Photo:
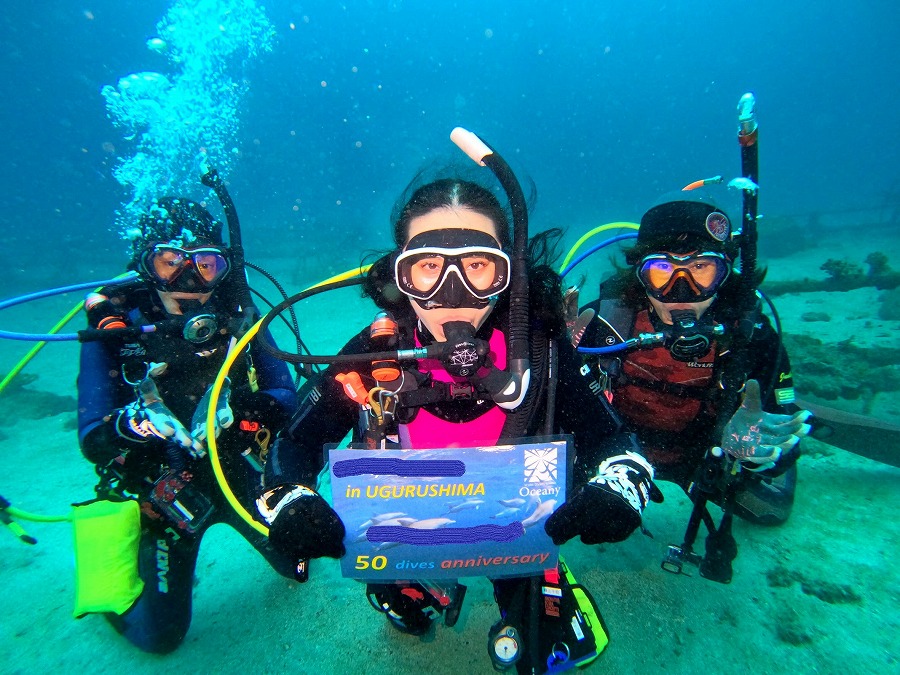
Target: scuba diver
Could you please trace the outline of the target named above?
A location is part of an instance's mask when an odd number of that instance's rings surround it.
[[[141,510],[138,566],[144,589],[126,612],[105,614],[114,627],[136,646],[148,652],[166,653],[178,648],[189,628],[195,568],[202,536],[212,524],[224,522],[236,529],[284,576],[294,579],[294,561],[273,548],[265,537],[239,518],[223,496],[206,453],[206,418],[210,385],[253,311],[243,267],[243,251],[237,254],[236,215],[219,176],[211,171],[203,181],[217,192],[228,216],[230,247],[223,242],[223,225],[198,203],[179,197],[160,198],[140,220],[133,239],[133,258],[129,267],[139,273],[134,281],[101,289],[84,301],[91,329],[108,332],[110,339],[95,339],[82,344],[78,388],[78,422],[81,453],[96,466],[100,481],[96,491],[100,500],[138,500]],[[259,493],[264,459],[270,440],[296,407],[296,392],[287,366],[253,345],[242,354],[216,405],[215,421],[224,475],[249,506]],[[155,325],[155,329],[137,335],[126,328]]]
[[[687,491],[709,470],[709,450],[739,465],[739,480],[728,481],[734,514],[757,524],[783,524],[791,512],[797,475],[796,462],[800,454],[799,439],[809,433],[808,412],[796,410],[789,358],[778,334],[761,311],[755,289],[765,272],[754,273],[751,303],[742,303],[742,275],[734,268],[739,248],[730,218],[706,195],[684,192],[649,209],[641,219],[635,246],[624,254],[628,266],[600,285],[599,298],[583,309],[596,314],[581,337],[579,352],[586,346],[605,353],[588,357],[585,372],[624,420],[628,430],[636,434],[659,479],[675,482]],[[711,493],[711,500],[720,504],[725,496]],[[730,580],[730,561],[721,581]]]
[[[489,189],[475,182],[452,177],[426,182],[415,178],[394,210],[393,235],[396,248],[373,263],[363,283],[364,292],[383,311],[337,355],[365,354],[436,347],[441,356],[357,363],[335,362],[300,389],[301,406],[275,442],[265,469],[265,488],[258,506],[270,524],[271,544],[297,559],[344,556],[345,527],[338,515],[316,491],[316,478],[324,464],[323,445],[340,441],[352,430],[354,439],[372,447],[433,448],[490,446],[563,431],[575,435],[574,493],[544,524],[557,545],[579,534],[586,544],[622,541],[640,526],[643,507],[662,498],[652,481],[654,471],[620,430],[615,414],[590,392],[587,381],[579,375],[580,361],[566,339],[560,279],[548,264],[554,230],[528,240],[525,228],[519,257],[505,209]],[[565,616],[548,617],[540,588],[545,577],[519,577],[492,580],[501,618],[489,634],[488,648],[497,670],[515,667],[522,673],[542,673],[565,659],[568,667],[589,662],[606,643],[601,624],[588,625],[565,587]],[[449,593],[450,605],[439,603],[426,585],[413,581],[367,584],[368,599],[396,630],[413,635],[425,635],[439,616],[451,627],[458,617],[465,587],[458,583]],[[515,367],[514,347],[507,344],[515,312],[524,310],[526,358],[530,364],[530,382],[514,382],[506,369]],[[377,420],[349,395],[346,384],[358,377],[364,390],[377,387],[384,395]],[[517,199],[505,183],[515,227],[527,217],[519,183]],[[517,273],[529,296],[517,309],[514,289]],[[513,629],[523,642],[514,655],[501,652],[510,642]]]

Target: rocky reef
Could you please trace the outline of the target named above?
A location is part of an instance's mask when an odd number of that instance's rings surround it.
[[[866,287],[873,287],[883,290],[893,290],[900,287],[900,273],[891,269],[887,255],[880,251],[870,252],[865,259],[866,271],[857,263],[846,260],[829,258],[820,266],[825,278],[815,279],[806,278],[793,280],[765,282],[761,288],[768,296],[773,297],[790,293],[825,292],[848,291]]]

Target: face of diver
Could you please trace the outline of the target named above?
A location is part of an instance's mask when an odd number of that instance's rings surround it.
[[[413,238],[425,233],[448,229],[472,230],[486,234],[497,241],[497,231],[494,222],[486,216],[464,207],[441,207],[410,220],[404,251]],[[447,341],[442,327],[446,322],[461,321],[471,323],[476,330],[483,324],[493,309],[495,301],[491,301],[484,307],[451,307],[438,305],[427,309],[410,297],[410,301],[416,316],[438,342]]]
[[[660,301],[648,294],[647,297],[652,307],[663,323],[669,325],[673,324],[671,312],[679,310],[690,310],[694,312],[698,319],[704,314],[715,300],[715,296],[701,302],[691,303],[664,303]]]
[[[213,292],[203,293],[171,292],[156,290],[166,312],[170,315],[184,315],[184,306],[189,306],[198,303],[202,305],[208,301]]]

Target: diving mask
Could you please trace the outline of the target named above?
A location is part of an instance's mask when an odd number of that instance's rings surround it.
[[[160,286],[169,291],[192,291],[211,290],[223,279],[230,269],[229,259],[225,251],[218,247],[206,247],[194,249],[187,249],[167,244],[159,244],[148,250],[142,258],[142,267]],[[191,270],[191,274],[185,274],[186,270]]]
[[[400,290],[423,306],[482,306],[509,286],[511,260],[490,234],[474,230],[448,229],[425,232],[412,238],[395,262],[395,279]]]
[[[697,252],[684,255],[677,255],[670,253],[656,253],[645,256],[636,267],[637,276],[650,296],[664,303],[690,303],[701,302],[714,296],[730,272],[730,263],[724,254],[715,252]]]

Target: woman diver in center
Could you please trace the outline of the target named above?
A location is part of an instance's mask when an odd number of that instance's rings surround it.
[[[625,435],[620,434],[616,416],[593,394],[579,371],[580,363],[565,335],[560,280],[550,266],[548,252],[558,231],[541,232],[528,244],[527,271],[531,381],[523,402],[510,404],[505,374],[511,318],[510,277],[517,273],[508,215],[491,191],[478,183],[453,177],[426,182],[417,176],[393,219],[394,249],[373,264],[364,283],[364,293],[397,322],[396,348],[405,349],[441,343],[475,343],[483,356],[477,371],[464,377],[448,358],[401,362],[403,382],[416,382],[413,392],[399,398],[393,428],[381,429],[381,435],[415,449],[498,444],[550,433],[572,433],[575,439],[574,492],[546,522],[545,529],[557,545],[579,534],[586,544],[625,540],[641,523],[641,514],[648,501],[663,499],[653,483],[653,470]],[[366,390],[384,376],[371,366],[333,364],[300,390],[301,406],[272,449],[266,467],[266,491],[257,504],[269,523],[271,543],[299,559],[343,556],[345,527],[326,501],[315,492],[316,476],[324,465],[323,444],[340,442],[360,421],[360,406],[347,396],[342,381],[352,372],[360,374]],[[502,626],[514,625],[525,642],[516,666],[520,672],[546,672],[558,636],[542,634],[526,610],[529,594],[538,589],[528,577],[493,580]],[[415,581],[368,585],[369,600],[401,632],[424,635],[443,608]],[[345,346],[341,354],[381,352],[387,347],[368,326]],[[559,355],[550,378],[549,355],[555,351]],[[528,640],[536,637],[541,647],[529,649]],[[450,626],[456,617],[448,609],[445,620]],[[509,198],[515,223],[516,199]]]

